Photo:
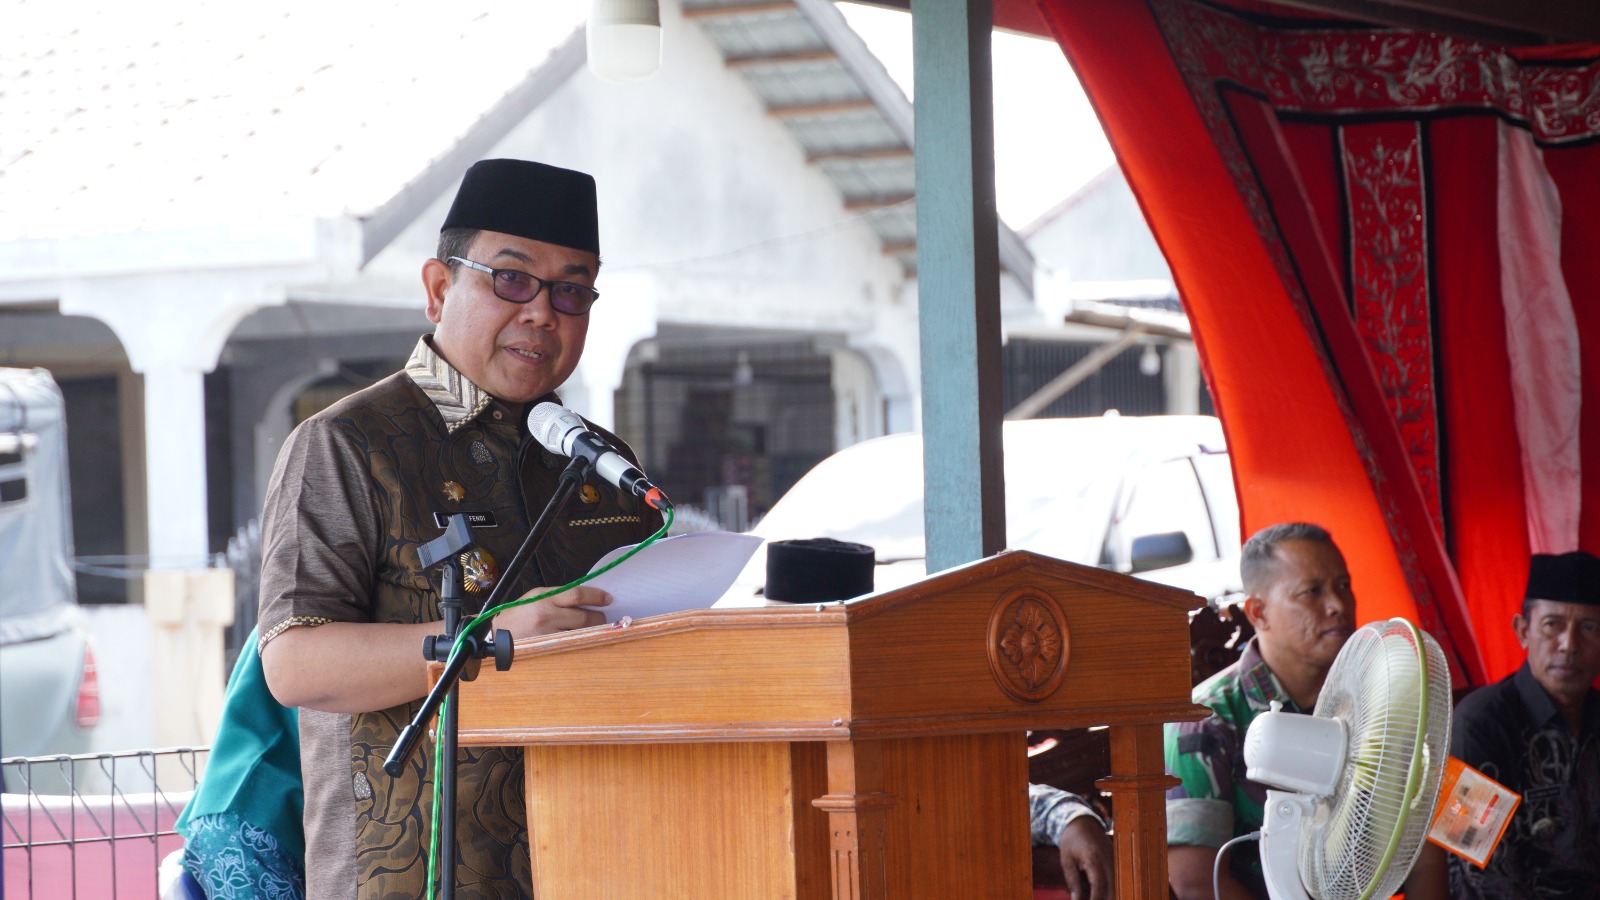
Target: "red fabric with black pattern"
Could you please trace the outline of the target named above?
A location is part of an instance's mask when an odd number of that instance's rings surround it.
[[[1600,486],[1600,215],[1600,47],[1510,48],[1317,16],[1263,2],[1037,0],[1041,16],[1079,74],[1177,281],[1232,452],[1246,534],[1277,521],[1310,520],[1328,526],[1345,552],[1357,584],[1362,622],[1398,614],[1417,621],[1443,643],[1459,688],[1499,679],[1522,661],[1508,622],[1520,604],[1530,551],[1599,550]],[[1532,143],[1553,190],[1536,213],[1559,216],[1559,269],[1576,323],[1581,393],[1577,451],[1563,447],[1584,477],[1562,482],[1524,476],[1550,466],[1551,431],[1518,410],[1514,384],[1543,397],[1527,361],[1550,363],[1544,346],[1508,329],[1506,308],[1528,289],[1502,290],[1502,260],[1541,249],[1505,232],[1502,157],[1507,136]],[[1529,536],[1536,506],[1560,527]],[[1579,497],[1552,496],[1552,483],[1569,484]]]

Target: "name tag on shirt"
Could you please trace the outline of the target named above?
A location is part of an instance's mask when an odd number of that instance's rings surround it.
[[[497,520],[495,514],[491,512],[468,512],[460,513],[467,517],[468,526],[476,528],[490,528],[497,527]],[[455,514],[451,513],[435,512],[434,516],[437,526],[441,528],[447,528],[449,516]]]
[[[1563,785],[1554,784],[1532,788],[1525,792],[1522,798],[1531,804],[1551,800],[1560,796],[1565,789]]]

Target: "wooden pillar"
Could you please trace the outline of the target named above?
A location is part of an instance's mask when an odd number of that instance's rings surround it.
[[[1166,850],[1165,792],[1180,782],[1165,773],[1162,739],[1163,726],[1159,724],[1118,725],[1110,728],[1112,776],[1097,781],[1099,787],[1111,794],[1113,816],[1115,823],[1116,895],[1125,900],[1163,900],[1169,896]]]
[[[993,9],[990,0],[912,0],[919,306],[925,477],[926,564],[930,573],[997,553],[1006,546],[1001,439],[1002,406],[998,223],[995,205],[991,46]]]
[[[894,805],[894,798],[881,790],[883,783],[882,748],[878,742],[836,741],[827,744],[827,768],[828,794],[813,801],[813,806],[828,812],[834,900],[884,900],[888,897],[887,810]]]

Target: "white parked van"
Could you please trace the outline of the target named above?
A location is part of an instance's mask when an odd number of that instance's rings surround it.
[[[1209,416],[1109,416],[1009,421],[1003,425],[1007,545],[1082,564],[1100,566],[1191,591],[1210,600],[1239,591],[1240,524],[1234,487],[1220,422]],[[878,591],[900,586],[924,577],[923,443],[921,434],[897,434],[863,442],[834,453],[803,476],[750,532],[771,541],[823,537],[866,544],[876,549]],[[760,549],[720,604],[738,604],[756,595],[765,581],[765,552]]]
[[[0,757],[86,753],[101,712],[92,650],[77,602],[74,574],[63,396],[51,375],[44,369],[0,368]]]

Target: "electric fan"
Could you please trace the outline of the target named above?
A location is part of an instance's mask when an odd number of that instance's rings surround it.
[[[1435,806],[1450,742],[1450,680],[1443,653],[1436,641],[1407,620],[1397,618],[1358,628],[1334,660],[1312,716],[1273,711],[1260,715],[1250,726],[1244,743],[1248,778],[1285,790],[1268,790],[1261,839],[1261,860],[1270,895],[1276,900],[1361,900],[1390,897],[1405,879],[1420,852]]]

